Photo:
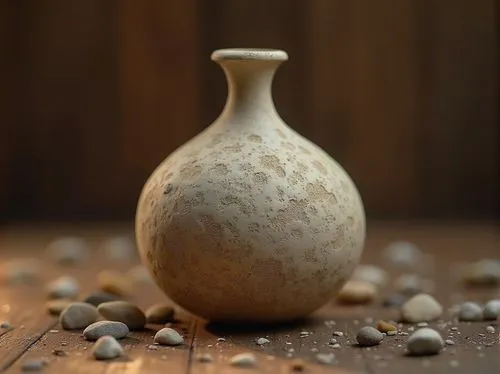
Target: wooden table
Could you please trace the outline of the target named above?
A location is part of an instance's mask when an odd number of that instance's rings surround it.
[[[212,325],[187,314],[181,316],[181,321],[174,326],[184,332],[187,344],[177,348],[152,346],[154,332],[161,326],[150,326],[144,331],[131,333],[129,337],[121,341],[128,357],[108,362],[97,362],[90,357],[91,343],[82,338],[81,331],[71,332],[62,330],[55,318],[48,315],[44,308],[43,283],[62,275],[71,275],[79,279],[84,289],[82,295],[96,289],[96,273],[103,269],[128,270],[134,263],[110,263],[97,248],[102,239],[133,227],[107,224],[90,226],[27,227],[3,228],[0,232],[0,260],[31,256],[45,259],[43,282],[32,286],[0,286],[0,321],[9,320],[13,328],[0,331],[0,372],[20,373],[22,364],[30,359],[45,358],[49,361],[43,372],[52,373],[284,373],[291,373],[290,347],[294,350],[291,357],[306,360],[306,373],[420,373],[424,371],[434,373],[500,373],[500,352],[499,333],[488,334],[485,329],[487,322],[465,323],[453,322],[445,327],[438,323],[430,323],[445,339],[449,339],[451,326],[458,326],[459,332],[452,333],[455,345],[446,347],[440,355],[418,358],[405,356],[404,350],[408,336],[400,335],[385,338],[381,345],[371,348],[357,348],[352,345],[358,328],[372,321],[395,318],[394,310],[381,307],[380,299],[390,291],[390,287],[382,291],[377,301],[368,306],[341,306],[331,303],[320,310],[308,320],[299,324],[266,328],[227,328]],[[382,248],[392,240],[402,239],[415,241],[428,255],[427,265],[417,270],[436,281],[435,295],[446,308],[465,298],[482,302],[493,296],[500,296],[498,289],[464,290],[453,274],[456,262],[500,256],[500,234],[494,224],[429,224],[378,223],[369,225],[367,245],[362,262],[381,265],[395,276],[399,270],[390,267],[381,252]],[[82,234],[96,247],[89,265],[70,268],[58,266],[46,259],[43,246],[53,237],[62,234]],[[165,299],[155,285],[137,287],[132,300],[143,308]],[[229,357],[240,352],[252,352],[258,357],[258,366],[252,369],[234,368],[228,364]],[[336,364],[332,366],[320,365],[316,359],[317,352],[336,354]],[[343,331],[344,337],[336,337],[342,347],[334,350],[326,345],[334,330]],[[201,363],[196,358],[199,353],[211,353],[215,359],[213,363]],[[255,339],[267,335],[271,342],[263,346],[255,345]],[[51,353],[55,348],[65,351],[68,356],[56,356]],[[301,339],[299,332],[305,330],[313,333],[309,336]],[[400,331],[407,332],[410,325],[405,325]],[[333,321],[334,325],[326,326],[325,321]],[[222,343],[216,340],[221,337],[226,338]],[[446,315],[443,320],[452,322]]]

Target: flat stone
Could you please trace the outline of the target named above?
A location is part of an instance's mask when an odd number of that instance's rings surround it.
[[[99,292],[94,292],[87,296],[83,301],[90,304],[94,305],[96,307],[105,302],[121,300],[121,297],[117,295],[105,292],[101,292],[97,291]]]
[[[47,255],[60,265],[75,265],[84,263],[88,260],[90,252],[89,247],[85,239],[80,237],[68,236],[58,238],[48,244],[46,251]]]
[[[439,318],[443,312],[443,308],[431,295],[421,293],[414,296],[402,305],[402,317],[404,321],[412,323],[425,322],[432,321]]]
[[[484,320],[492,321],[498,319],[499,316],[500,318],[500,299],[495,299],[497,300],[491,300],[486,303],[483,310],[483,316]]]
[[[92,353],[94,357],[98,360],[104,360],[113,359],[124,355],[124,351],[122,347],[118,341],[114,337],[110,336],[103,336],[98,339],[92,348]]]
[[[126,324],[116,321],[99,321],[93,323],[85,328],[83,332],[83,336],[88,340],[94,341],[104,336],[111,336],[116,339],[120,339],[125,337],[129,333],[129,329]]]
[[[344,304],[363,304],[371,302],[375,297],[377,293],[377,288],[371,283],[359,281],[349,280],[343,287],[340,291],[337,297],[337,302]]]
[[[390,331],[397,331],[397,327],[388,322],[381,320],[380,320],[377,325],[377,330],[383,333],[386,333]]]
[[[388,273],[383,269],[377,266],[373,265],[360,264],[356,268],[353,274],[349,280],[353,280],[371,283],[378,287],[381,287],[387,284],[389,277]]]
[[[184,340],[182,336],[175,330],[167,327],[160,330],[155,334],[154,338],[154,342],[163,345],[176,346],[184,343]]]
[[[81,302],[73,302],[62,311],[59,317],[61,325],[63,329],[68,330],[80,329],[85,328],[96,321],[99,316],[97,309],[93,306],[89,304]]]
[[[444,346],[444,342],[440,334],[436,331],[428,327],[419,329],[410,336],[407,343],[407,347],[409,354],[414,355],[422,356],[423,355],[433,355],[439,353]]]
[[[479,321],[483,320],[483,309],[479,304],[472,302],[466,302],[462,304],[461,303],[458,313],[458,319],[461,321]]]
[[[78,281],[74,278],[69,276],[62,276],[50,282],[46,285],[46,291],[49,298],[54,299],[63,299],[61,298],[70,299],[75,299],[78,295],[80,288]]]
[[[125,301],[111,301],[103,303],[98,306],[98,310],[101,315],[108,320],[121,322],[127,325],[130,330],[136,330],[143,329],[146,323],[146,318],[144,314],[140,308],[133,304],[129,302]]]
[[[51,300],[47,301],[45,305],[48,312],[52,315],[59,316],[65,308],[66,309],[71,303],[75,302],[73,300],[69,299],[53,299],[55,300]]]
[[[164,324],[168,322],[172,322],[174,319],[174,309],[171,304],[163,303],[158,303],[160,304],[155,304],[148,308],[145,313],[147,323],[156,324]]]
[[[382,341],[384,336],[381,332],[374,328],[370,326],[365,326],[359,330],[356,336],[357,341],[360,346],[367,347],[378,345]]]
[[[248,368],[253,367],[257,364],[257,360],[254,354],[250,353],[241,353],[235,355],[231,357],[230,361],[230,365],[237,367]]]

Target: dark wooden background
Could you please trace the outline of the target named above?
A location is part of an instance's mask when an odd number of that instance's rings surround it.
[[[499,7],[494,0],[281,0],[277,1],[127,0],[0,0],[0,217],[4,220],[47,220],[132,219],[140,188],[154,167],[172,151],[214,120],[224,105],[226,88],[222,70],[209,59],[212,50],[223,47],[273,47],[288,50],[290,58],[276,76],[274,91],[278,109],[288,124],[326,149],[350,172],[361,190],[369,216],[381,218],[449,218],[470,219],[499,217],[500,185],[499,130]]]

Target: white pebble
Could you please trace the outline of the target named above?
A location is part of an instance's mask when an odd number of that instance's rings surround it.
[[[336,343],[330,346],[334,349],[339,349],[341,347],[340,344]]]
[[[118,341],[114,337],[110,336],[104,336],[99,338],[96,342],[92,348],[92,353],[95,358],[99,360],[104,360],[116,358],[124,355],[124,351],[122,347]]]
[[[137,252],[135,244],[133,240],[128,236],[124,235],[122,236],[118,236],[112,237],[104,241],[103,248],[108,259],[116,261],[128,261],[134,258]]]
[[[483,310],[483,316],[485,320],[496,320],[500,315],[500,299],[494,299],[496,300],[491,300],[486,303]]]
[[[428,325],[428,323],[426,322],[419,322],[417,325],[417,327],[427,327]]]
[[[214,360],[213,356],[209,353],[201,353],[196,356],[197,361],[203,363],[209,363],[214,361]]]
[[[410,354],[415,355],[430,355],[437,354],[443,347],[444,343],[442,338],[440,334],[436,331],[430,328],[420,328],[410,336],[407,343],[407,348]]]
[[[80,302],[74,302],[64,309],[61,313],[59,318],[63,329],[68,330],[78,329],[85,328],[96,321],[99,316],[97,309],[92,305],[86,303]]]
[[[383,269],[377,266],[373,265],[364,265],[362,264],[357,266],[353,274],[350,279],[353,280],[371,283],[378,287],[384,286],[388,281],[389,277],[387,272]]]
[[[62,276],[50,282],[46,286],[46,291],[50,299],[75,299],[78,295],[80,288],[78,281],[74,278],[69,276]]]
[[[246,367],[246,368],[255,366],[257,362],[257,360],[254,354],[250,353],[241,353],[235,355],[231,357],[230,362],[231,365],[237,367]]]
[[[334,331],[333,334],[334,336],[341,337],[344,335],[343,332],[339,331]]]
[[[46,249],[47,254],[56,262],[62,265],[73,265],[82,263],[88,260],[89,254],[89,248],[87,242],[83,238],[77,237],[72,237],[68,236],[59,238],[49,243]]]
[[[370,326],[365,326],[359,330],[356,336],[357,341],[360,346],[367,347],[378,345],[383,339],[383,334],[375,328]]]
[[[443,308],[431,295],[421,293],[414,296],[402,305],[402,318],[406,321],[412,323],[425,322],[434,320],[440,317],[443,312]]]
[[[392,262],[398,265],[408,266],[413,267],[417,265],[422,259],[422,252],[419,247],[415,244],[408,241],[396,241],[391,243],[385,248],[384,252],[387,258]]]
[[[154,337],[154,342],[163,345],[176,346],[184,343],[184,340],[182,336],[175,330],[171,328],[163,328],[156,333]]]
[[[335,355],[332,353],[319,353],[316,355],[316,359],[320,364],[327,365],[331,365],[335,363]]]
[[[489,326],[486,327],[486,331],[489,333],[495,333],[496,331],[494,326],[489,325]]]
[[[96,340],[103,336],[111,336],[116,339],[120,339],[125,337],[129,332],[129,328],[124,323],[115,321],[98,321],[86,327],[83,332],[83,336],[88,340]]]
[[[271,341],[265,338],[261,337],[256,340],[256,344],[259,345],[263,345],[267,343],[271,343],[269,342]]]
[[[446,345],[453,345],[456,343],[452,340],[448,339],[444,341]]]
[[[459,309],[458,316],[459,320],[464,321],[479,321],[483,319],[483,309],[479,304],[472,302],[464,302],[460,307],[460,311]]]

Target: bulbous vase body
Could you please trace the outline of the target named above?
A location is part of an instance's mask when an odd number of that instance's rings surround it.
[[[229,87],[228,99],[222,115],[204,131],[172,153],[153,173],[145,185],[139,200],[136,217],[136,237],[142,260],[161,289],[175,302],[185,309],[204,318],[221,322],[272,322],[292,320],[306,316],[332,299],[351,274],[360,259],[365,240],[365,217],[361,198],[353,182],[345,171],[321,149],[288,127],[276,112],[271,95],[272,78],[279,64],[287,58],[286,52],[276,50],[255,50],[228,49],[215,51],[212,57],[225,71]]]

